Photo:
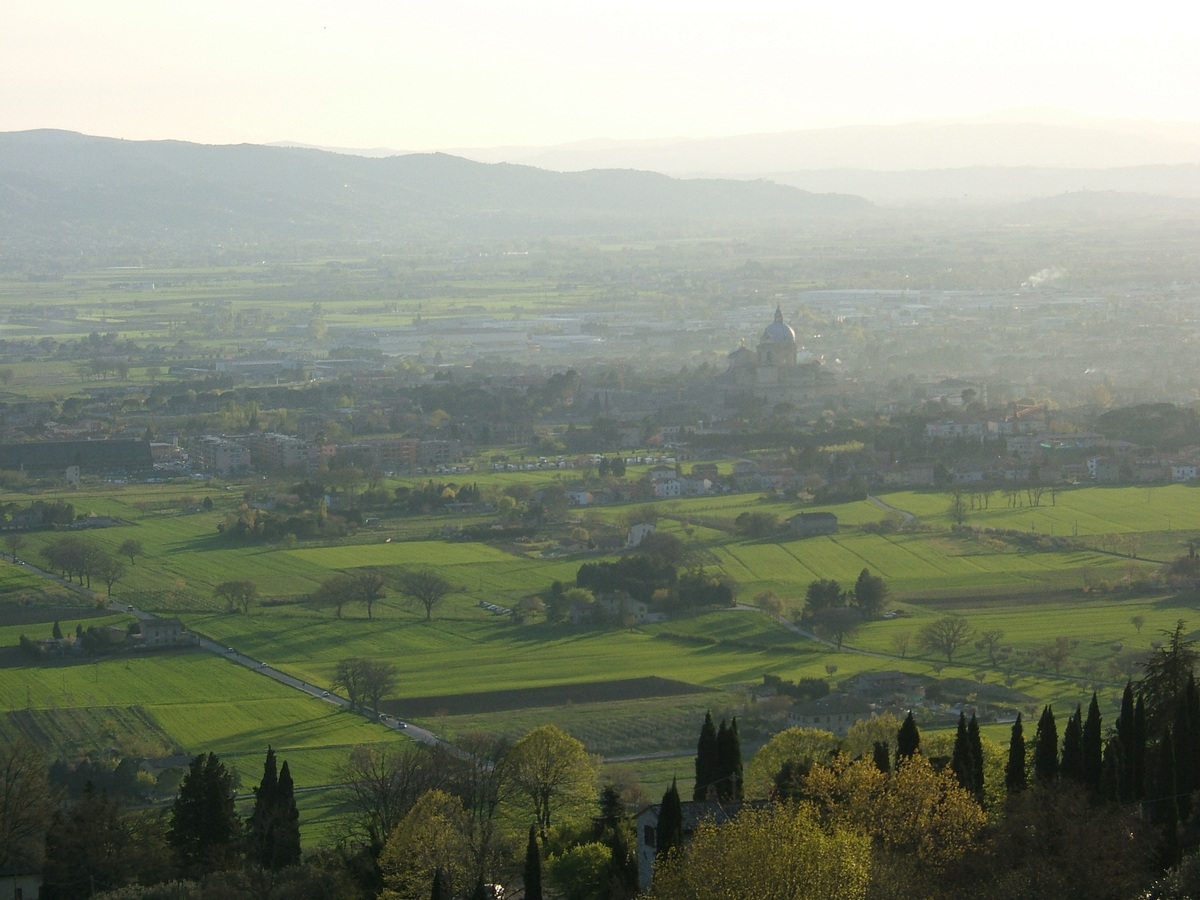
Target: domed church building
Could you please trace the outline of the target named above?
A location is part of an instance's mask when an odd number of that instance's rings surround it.
[[[762,332],[756,348],[752,351],[743,340],[738,348],[728,355],[729,369],[724,377],[735,393],[729,396],[753,395],[768,404],[788,403],[797,410],[823,401],[834,388],[834,376],[824,371],[820,360],[799,347],[794,329],[784,321],[782,309],[777,306],[773,320]]]
[[[797,361],[797,344],[795,331],[784,322],[781,307],[777,306],[774,316],[774,321],[766,327],[760,339],[757,351],[757,366],[795,368]]]

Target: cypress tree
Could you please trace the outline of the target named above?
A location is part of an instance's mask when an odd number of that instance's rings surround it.
[[[1082,783],[1083,779],[1082,726],[1082,716],[1081,709],[1079,705],[1069,718],[1064,733],[1059,771],[1062,778]]]
[[[1103,765],[1102,720],[1096,693],[1093,692],[1082,734],[1083,782],[1094,791],[1098,791],[1100,787]]]
[[[984,790],[985,786],[982,742],[978,720],[974,711],[967,725],[967,736],[976,798],[982,806],[984,800]]]
[[[1180,855],[1178,832],[1179,812],[1177,801],[1176,760],[1174,754],[1174,739],[1169,725],[1159,744],[1159,752],[1154,771],[1153,788],[1153,798],[1147,802],[1150,821],[1160,829],[1163,839],[1159,864],[1166,869],[1178,863]]]
[[[1172,731],[1172,753],[1175,763],[1175,775],[1174,780],[1179,821],[1186,822],[1191,816],[1191,792],[1193,787],[1190,767],[1187,763],[1191,756],[1190,738],[1191,728],[1188,706],[1185,696],[1181,694],[1175,710],[1174,725]]]
[[[619,793],[613,785],[609,784],[602,789],[599,796],[599,814],[593,821],[593,835],[596,840],[603,840],[606,835],[620,827],[620,823],[624,815],[624,807]]]
[[[431,900],[452,900],[448,878],[444,873],[442,867],[438,866],[435,871],[434,878],[432,883]]]
[[[294,785],[287,761],[283,763],[282,769],[276,774],[276,755],[270,746],[267,752],[262,780],[255,790],[255,804],[246,828],[249,858],[260,866],[273,870],[299,864],[301,855],[299,816],[294,797]]]
[[[728,728],[723,719],[717,733],[717,776],[715,781],[717,797],[721,802],[740,801],[743,795],[742,785],[743,777],[743,767],[737,722],[735,717]]]
[[[294,795],[294,784],[288,763],[285,759],[280,770],[276,809],[276,824],[272,868],[281,868],[300,864],[301,858],[301,841],[299,825],[299,815]]]
[[[710,787],[714,786],[718,777],[718,736],[712,720],[711,710],[705,716],[698,741],[695,767],[696,779],[692,800],[702,801],[707,799]]]
[[[488,900],[486,887],[481,876],[477,880],[469,900]]]
[[[247,825],[248,853],[251,859],[266,868],[275,868],[270,864],[273,853],[273,834],[279,792],[276,754],[269,744],[266,756],[262,778],[258,787],[254,788],[255,804]]]
[[[1046,704],[1035,733],[1034,761],[1034,781],[1043,784],[1048,784],[1058,776],[1058,744],[1057,729],[1051,706]]]
[[[1122,793],[1122,773],[1123,765],[1121,743],[1116,734],[1104,745],[1101,769],[1101,776],[1098,788],[1099,796],[1108,801],[1116,803],[1125,802]]]
[[[1116,723],[1114,739],[1108,743],[1116,742],[1117,746],[1114,752],[1114,760],[1117,767],[1118,779],[1117,783],[1118,797],[1121,802],[1128,802],[1135,799],[1134,785],[1134,694],[1132,682],[1128,680],[1122,696],[1121,709]]]
[[[1180,820],[1185,823],[1191,818],[1193,810],[1192,794],[1200,787],[1200,714],[1200,697],[1193,673],[1189,672],[1185,689],[1180,702],[1182,713],[1178,718],[1176,741],[1177,747],[1176,756],[1177,788],[1180,799]]]
[[[875,741],[873,745],[873,760],[877,768],[884,774],[890,774],[891,768],[890,750],[887,741]]]
[[[52,629],[52,637],[58,640],[62,640],[63,636],[59,621],[55,619]]]
[[[1005,784],[1007,793],[1011,795],[1019,792],[1025,789],[1027,785],[1026,770],[1026,750],[1021,716],[1019,712],[1011,730],[1010,743],[1005,775]]]
[[[896,769],[898,769],[901,764],[919,752],[920,742],[919,730],[910,710],[897,733]]]
[[[224,863],[234,848],[235,839],[240,838],[242,830],[234,805],[234,793],[231,775],[216,755],[211,753],[195,757],[182,781],[172,809],[167,841],[174,851],[182,871],[189,877],[204,873]]]
[[[967,721],[964,712],[960,711],[951,763],[951,768],[960,786],[965,790],[971,793],[975,792],[974,775],[974,769],[971,764],[970,751],[967,734]]]
[[[611,853],[611,865],[609,875],[609,897],[615,900],[622,898],[632,898],[638,895],[639,874],[636,847],[632,845],[624,828],[620,827],[612,831],[605,842]]]
[[[1132,751],[1133,795],[1135,800],[1143,800],[1146,795],[1146,759],[1147,737],[1147,721],[1144,700],[1139,692],[1135,705],[1133,724],[1133,746]]]
[[[683,844],[683,818],[681,801],[674,777],[672,784],[662,798],[656,830],[656,857],[664,856],[672,849]]]
[[[524,867],[524,876],[525,900],[543,900],[541,859],[537,838],[536,826],[530,825]]]

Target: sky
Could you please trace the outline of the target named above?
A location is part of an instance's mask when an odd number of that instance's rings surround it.
[[[52,128],[130,139],[174,139],[214,144],[292,141],[326,147],[427,150],[510,145],[543,146],[595,139],[634,140],[707,137],[977,116],[1014,108],[1053,107],[1096,117],[1200,121],[1200,10],[1183,3],[1106,4],[1065,2],[797,2],[657,2],[653,0],[340,0],[7,0],[0,21],[0,131]]]

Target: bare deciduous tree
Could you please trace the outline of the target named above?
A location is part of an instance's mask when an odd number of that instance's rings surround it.
[[[924,649],[945,655],[947,664],[951,663],[956,652],[968,644],[973,635],[973,630],[968,621],[960,616],[947,616],[922,626],[917,635],[918,644]]]

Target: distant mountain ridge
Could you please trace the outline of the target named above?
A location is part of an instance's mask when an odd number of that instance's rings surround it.
[[[448,151],[477,161],[521,163],[563,172],[615,166],[651,170],[678,177],[766,178],[812,191],[851,193],[878,203],[1014,201],[1072,191],[1120,191],[1200,198],[1200,123],[1101,119],[1052,110],[1015,110],[976,119],[853,126],[710,138],[683,138],[640,141],[594,140],[548,147],[459,148]]]
[[[851,215],[870,210],[870,203],[855,197],[817,195],[765,181],[681,180],[650,172],[621,170],[557,173],[514,164],[486,164],[439,153],[371,158],[307,149],[241,145],[209,146],[176,141],[127,141],[45,130],[0,134],[0,227],[11,241],[40,241],[58,247],[77,241],[104,241],[116,228],[125,240],[264,241],[297,240],[389,240],[429,231],[479,235],[624,234],[665,229],[706,230],[727,222]]]

